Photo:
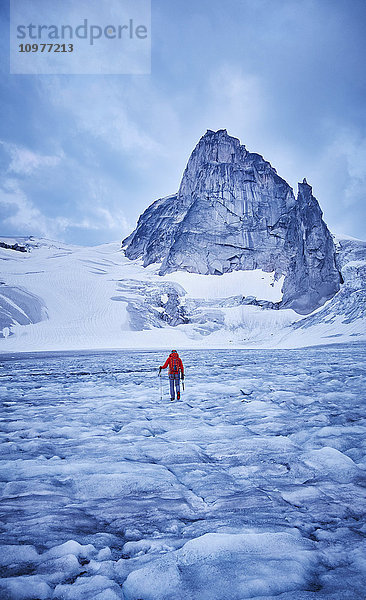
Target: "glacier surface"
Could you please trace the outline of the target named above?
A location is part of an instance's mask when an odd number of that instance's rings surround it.
[[[140,600],[212,600],[254,598],[261,600],[363,600],[366,581],[365,540],[366,487],[365,482],[366,457],[365,344],[355,344],[291,350],[188,350],[180,352],[186,368],[186,389],[180,402],[170,403],[166,379],[161,400],[156,367],[165,359],[165,352],[128,351],[0,354],[1,438],[1,474],[0,595],[3,600]]]

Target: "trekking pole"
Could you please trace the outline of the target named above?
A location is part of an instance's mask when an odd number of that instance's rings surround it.
[[[160,371],[158,375],[159,377],[160,393],[160,399],[162,402],[163,398],[163,390],[161,378],[161,374]]]

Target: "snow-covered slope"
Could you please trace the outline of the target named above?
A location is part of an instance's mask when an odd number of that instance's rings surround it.
[[[365,278],[366,243],[353,240],[338,240],[338,262],[344,281],[339,292],[326,305],[304,318],[290,309],[279,309],[282,281],[270,273],[256,270],[227,273],[221,276],[190,273],[179,271],[160,276],[159,265],[142,266],[141,260],[130,261],[124,256],[117,243],[88,248],[33,238],[2,239],[0,250],[0,352],[101,348],[165,348],[173,346],[186,347],[295,347],[344,341],[358,341],[366,339]]]

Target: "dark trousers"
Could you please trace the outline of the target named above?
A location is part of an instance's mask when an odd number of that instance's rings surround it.
[[[170,391],[171,399],[174,400],[175,398],[175,389],[177,393],[177,398],[178,396],[178,392],[180,395],[180,374],[178,373],[176,374],[169,374],[170,387]]]

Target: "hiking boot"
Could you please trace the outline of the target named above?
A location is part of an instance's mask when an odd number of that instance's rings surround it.
[[[173,402],[175,399],[176,398],[173,398],[169,399]]]

